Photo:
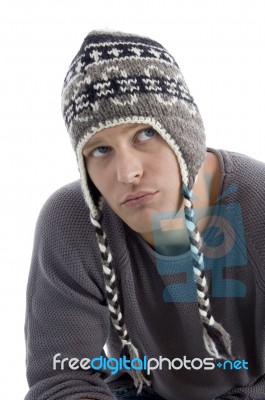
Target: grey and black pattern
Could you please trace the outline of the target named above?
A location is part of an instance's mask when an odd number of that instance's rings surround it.
[[[121,35],[113,33],[111,34],[88,34],[88,40],[85,39],[77,55],[72,62],[65,80],[67,81],[69,77],[77,73],[86,74],[87,69],[94,63],[109,61],[117,61],[124,58],[151,59],[159,59],[173,64],[179,67],[174,59],[161,44],[150,39],[134,35]]]
[[[196,105],[185,84],[180,77],[173,79],[163,76],[150,77],[146,75],[130,75],[126,74],[123,78],[117,76],[107,80],[100,79],[89,83],[85,83],[82,90],[73,95],[66,106],[64,112],[66,124],[70,127],[73,120],[78,120],[79,116],[85,113],[92,113],[100,102],[104,99],[104,101],[109,102],[120,97],[129,96],[137,101],[137,96],[153,94],[163,95],[163,98],[167,101],[172,101],[171,97],[189,104],[190,108],[196,109]]]
[[[177,65],[174,60],[163,48],[153,47],[132,42],[115,43],[109,42],[111,43],[107,43],[96,45],[88,46],[84,48],[84,52],[82,54],[71,66],[79,73],[85,74],[87,69],[90,64],[97,62],[110,61],[110,60],[115,61],[119,60],[121,58],[130,58],[134,57],[140,58],[159,59],[168,62],[174,63]]]

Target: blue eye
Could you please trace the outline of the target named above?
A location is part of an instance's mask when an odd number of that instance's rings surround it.
[[[105,155],[109,150],[109,147],[105,146],[101,146],[96,148],[91,152],[91,155],[94,157],[101,157]]]
[[[156,132],[153,128],[148,128],[146,129],[145,129],[139,132],[137,137],[138,137],[139,140],[144,141],[148,140],[154,136]]]

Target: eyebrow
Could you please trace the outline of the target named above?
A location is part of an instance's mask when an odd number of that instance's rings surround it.
[[[102,141],[104,141],[104,138],[94,138],[94,136],[92,136],[92,137],[85,145],[82,151],[82,152],[85,156],[87,155],[87,151],[93,147],[98,147],[101,143],[102,145]],[[139,123],[138,123],[136,124],[135,125],[135,133],[137,132],[139,127],[143,125],[142,129],[145,129],[149,127],[150,125],[147,124],[147,125]]]
[[[90,148],[95,146],[96,144],[96,146],[102,143],[102,139],[98,138],[100,139],[94,139],[93,141],[93,138],[87,142],[84,147],[82,151],[83,153],[90,149]]]

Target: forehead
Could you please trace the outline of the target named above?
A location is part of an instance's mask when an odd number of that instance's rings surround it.
[[[131,133],[135,133],[140,130],[151,126],[146,124],[133,123],[129,123],[123,124],[125,123],[118,125],[116,125],[111,127],[105,128],[95,133],[86,143],[83,148],[83,150],[97,144],[99,142],[105,139],[107,139],[111,140],[111,138],[115,135],[122,135]]]

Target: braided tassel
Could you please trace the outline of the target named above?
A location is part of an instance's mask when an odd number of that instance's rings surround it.
[[[118,292],[116,282],[116,277],[114,269],[112,266],[112,256],[108,244],[106,235],[101,226],[101,210],[98,213],[98,219],[95,218],[90,214],[91,221],[95,228],[96,234],[101,256],[103,268],[108,307],[110,312],[111,320],[119,336],[123,346],[127,346],[130,356],[130,361],[134,358],[139,358],[139,354],[137,348],[132,343],[125,325],[118,299]],[[138,388],[137,393],[140,393],[143,387],[144,383],[150,387],[151,382],[146,379],[140,370],[131,369],[131,372],[134,382],[135,387]]]
[[[137,393],[138,395],[142,390],[144,382],[147,386],[151,386],[151,382],[145,378],[141,371],[133,369],[132,372],[132,374],[134,382],[135,387],[138,388]],[[137,348],[130,342],[125,343],[127,344],[131,360],[135,358],[139,358],[139,354]]]
[[[200,316],[203,324],[203,337],[206,349],[213,356],[218,359],[223,358],[232,358],[231,349],[231,341],[230,336],[222,326],[222,325],[216,322],[212,314],[209,300],[207,283],[205,275],[203,254],[200,250],[201,246],[201,236],[195,223],[193,206],[191,201],[192,193],[187,187],[186,185],[183,185],[184,205],[184,211],[186,224],[188,231],[193,261],[193,268],[197,291],[198,303]]]

